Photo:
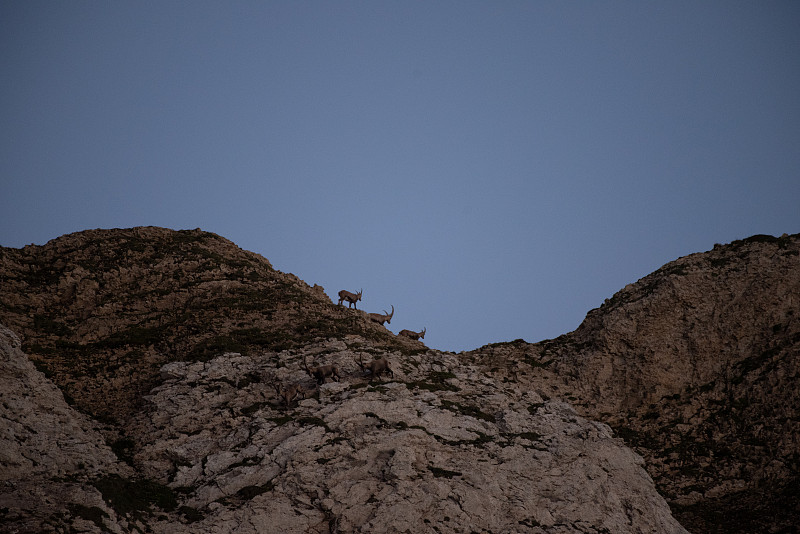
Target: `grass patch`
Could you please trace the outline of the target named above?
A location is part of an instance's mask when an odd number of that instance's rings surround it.
[[[682,276],[688,274],[687,267],[686,265],[672,263],[665,267],[660,270],[663,274],[669,275]]]
[[[433,372],[428,375],[427,380],[407,383],[410,388],[416,388],[431,391],[451,391],[455,392],[460,391],[460,388],[447,382],[447,380],[457,378],[456,375],[451,372]]]
[[[488,349],[510,347],[514,347],[527,346],[528,342],[521,338],[512,341],[504,342],[491,343],[484,346],[483,348]]]
[[[555,357],[548,360],[540,359],[542,360],[537,360],[534,356],[529,354],[524,354],[523,361],[531,367],[535,369],[536,368],[545,368],[555,361]]]

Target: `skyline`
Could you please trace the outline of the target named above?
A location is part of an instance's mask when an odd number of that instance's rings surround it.
[[[176,229],[203,228],[267,258],[275,268],[324,287],[335,304],[338,290],[365,291],[359,307],[370,313],[396,308],[390,331],[427,329],[425,343],[435,349],[461,351],[500,341],[549,339],[576,329],[587,313],[626,285],[683,256],[756,234],[800,233],[800,4],[787,2],[673,2],[664,5],[509,2],[366,3],[180,2],[126,4],[34,2],[4,3],[0,14],[0,246],[40,245],[63,234],[94,228],[161,226]]]

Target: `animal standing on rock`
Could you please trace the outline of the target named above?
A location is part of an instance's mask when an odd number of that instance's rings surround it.
[[[279,403],[289,407],[292,402],[301,398],[305,398],[306,390],[299,384],[284,385],[274,372],[270,371],[265,371],[261,377],[261,382],[266,383],[270,383],[274,389],[278,398]]]
[[[352,293],[348,291],[344,290],[338,291],[339,298],[338,305],[342,305],[343,301],[348,301],[348,308],[350,308],[351,303],[357,310],[357,301],[361,300],[363,289],[356,293]]]
[[[384,323],[390,323],[393,316],[394,309],[392,304],[392,313],[387,314],[386,310],[382,310],[385,312],[383,314],[373,313],[369,313],[368,316],[369,320],[384,325]]]
[[[305,369],[309,375],[316,379],[318,384],[324,384],[326,378],[330,377],[333,380],[338,381],[340,380],[340,376],[338,372],[338,368],[334,365],[330,364],[316,367],[308,367],[305,356],[303,356],[303,362]]]
[[[287,386],[275,383],[273,386],[280,401],[288,408],[292,402],[300,399],[301,398],[305,398],[305,389],[299,384],[294,384]]]
[[[364,373],[368,371],[371,373],[370,379],[371,380],[384,374],[389,374],[394,379],[394,371],[390,368],[388,360],[383,357],[365,364],[361,355],[358,362],[358,363]]]
[[[410,339],[418,341],[420,338],[424,338],[426,332],[426,328],[422,328],[424,329],[420,332],[416,332],[409,330],[405,329],[400,331],[397,335],[406,337]]]

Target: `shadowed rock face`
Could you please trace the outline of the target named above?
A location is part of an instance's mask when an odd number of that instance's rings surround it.
[[[676,260],[617,293],[600,308],[590,311],[582,325],[570,334],[536,344],[517,342],[488,346],[471,353],[471,359],[502,375],[512,375],[551,396],[571,400],[581,415],[607,423],[645,458],[648,470],[684,525],[696,532],[778,532],[800,523],[798,484],[798,437],[800,433],[800,395],[797,388],[800,347],[800,235],[780,237],[758,236]]]
[[[208,232],[137,228],[125,230],[95,230],[64,236],[40,247],[0,248],[0,315],[3,362],[0,437],[5,479],[0,494],[0,522],[16,531],[157,532],[683,532],[647,472],[651,474],[681,520],[699,532],[779,532],[797,516],[797,400],[798,237],[756,237],[678,260],[619,292],[572,333],[544,343],[509,342],[458,355],[427,350],[423,344],[394,336],[360,311],[336,306],[321,289],[273,269],[267,260]],[[336,363],[343,380],[319,386],[303,369],[303,359],[314,365]],[[356,362],[387,357],[396,376],[369,381]],[[278,399],[274,385],[303,385],[307,396],[285,403]],[[647,460],[627,448],[619,435]]]
[[[0,325],[0,521],[1,531],[27,533],[52,532],[69,524],[92,524],[95,519],[103,518],[109,529],[119,533],[118,517],[92,482],[110,476],[132,476],[132,469],[119,462],[99,431],[95,422],[70,407],[57,387],[43,376],[20,349],[20,339],[5,326]]]

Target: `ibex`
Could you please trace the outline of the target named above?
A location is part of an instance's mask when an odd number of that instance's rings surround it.
[[[393,316],[394,310],[392,304],[392,312],[387,315],[385,309],[383,314],[373,313],[369,313],[368,316],[369,320],[373,321],[382,325],[385,323],[390,323]]]
[[[357,309],[357,301],[361,300],[363,289],[355,294],[345,290],[342,290],[338,292],[339,298],[338,305],[341,305],[343,301],[347,301],[349,309],[351,304]]]
[[[305,369],[309,375],[316,379],[318,384],[323,384],[328,376],[329,378],[338,382],[340,378],[337,367],[331,364],[314,367],[309,367],[307,364],[305,355],[303,356],[303,362]]]
[[[288,408],[292,402],[301,398],[305,398],[305,390],[300,384],[294,384],[284,387],[282,384],[274,383],[273,386],[280,401]]]
[[[385,373],[390,375],[394,378],[393,370],[390,368],[388,360],[385,358],[374,360],[366,364],[363,361],[363,357],[360,355],[358,363],[364,373],[368,371],[371,373],[370,380],[380,376]]]
[[[285,387],[283,384],[273,371],[264,371],[261,376],[260,381],[270,383],[275,390],[279,401],[287,407],[294,401],[301,397],[305,399],[305,390],[300,384],[293,384]]]
[[[398,335],[407,337],[410,339],[418,341],[420,338],[424,338],[426,331],[425,327],[421,332],[416,332],[409,330],[405,329],[400,331]]]

